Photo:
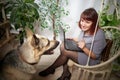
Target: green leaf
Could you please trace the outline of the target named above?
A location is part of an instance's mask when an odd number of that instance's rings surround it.
[[[112,15],[107,15],[107,19],[108,21],[112,21],[114,16],[111,14]]]

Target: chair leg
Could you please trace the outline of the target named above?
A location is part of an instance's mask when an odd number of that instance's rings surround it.
[[[85,76],[85,80],[89,80],[89,78],[90,72],[87,71]]]
[[[72,76],[70,80],[81,80],[79,79],[81,75],[81,70],[79,69],[73,69],[73,72],[71,72],[72,74]],[[73,68],[73,67],[72,66],[72,68]],[[74,76],[73,77],[73,75],[74,75]]]
[[[106,75],[105,80],[109,80],[110,76],[111,73],[109,71]]]
[[[82,72],[81,68],[79,68],[78,71],[77,77],[78,76],[76,80],[80,80],[80,79]]]
[[[86,74],[86,70],[83,70],[81,78],[81,80],[85,80]]]
[[[103,74],[101,78],[101,80],[104,80],[105,76],[105,73],[101,73]]]
[[[95,74],[92,74],[92,76],[91,80],[95,80]]]

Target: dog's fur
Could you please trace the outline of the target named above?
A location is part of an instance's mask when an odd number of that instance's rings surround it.
[[[30,29],[26,29],[27,38],[23,44],[16,49],[12,50],[6,54],[6,56],[1,60],[0,65],[1,72],[0,73],[0,80],[30,80],[31,76],[31,74],[33,75],[36,71],[36,69],[34,65],[38,63],[42,54],[44,54],[44,53],[54,49],[58,46],[59,42],[55,40],[50,40],[40,35],[34,34],[33,33]],[[24,74],[28,74],[27,76]]]

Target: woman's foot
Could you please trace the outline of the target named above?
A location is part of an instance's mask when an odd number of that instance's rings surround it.
[[[55,70],[56,69],[49,69],[51,70],[47,69],[41,72],[39,72],[39,76],[43,76],[44,77],[49,75],[50,74],[54,74]]]
[[[71,73],[70,72],[66,74],[61,74],[63,75],[56,80],[70,80],[71,76]]]

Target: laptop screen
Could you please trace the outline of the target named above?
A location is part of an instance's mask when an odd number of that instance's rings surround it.
[[[60,34],[59,33],[60,37],[60,41],[61,39],[62,43],[65,39],[65,33],[64,29],[60,26],[59,28]]]
[[[68,50],[74,51],[83,52],[78,46],[75,41],[69,39],[65,39],[65,32],[63,28],[61,27],[59,27],[60,33],[60,39],[63,43],[64,41],[64,47]]]

